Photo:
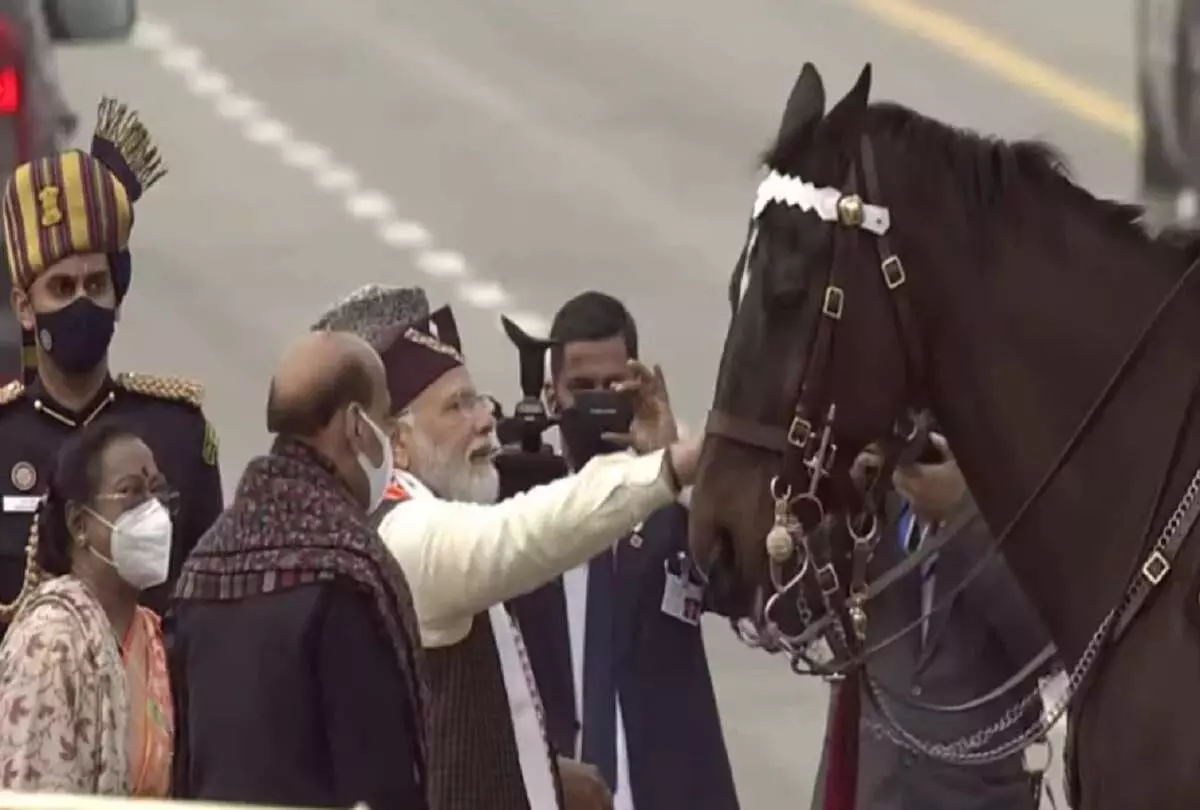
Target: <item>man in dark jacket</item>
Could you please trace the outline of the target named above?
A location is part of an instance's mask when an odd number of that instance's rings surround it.
[[[868,646],[882,643],[924,615],[926,619],[872,656],[866,669],[888,711],[904,730],[926,743],[948,743],[991,726],[1039,687],[1039,676],[1049,675],[1055,665],[1048,633],[1001,557],[993,549],[993,536],[979,514],[944,439],[932,435],[941,461],[899,469],[892,478],[898,495],[889,505],[889,520],[871,563],[876,577],[945,532],[953,534],[907,576],[879,594],[868,606]],[[891,726],[865,699],[858,701],[862,712],[836,710],[855,703],[836,689],[812,810],[1037,810],[1039,774],[1029,772],[1020,752],[992,764],[953,764],[919,754],[880,736],[871,726]],[[1043,704],[1039,698],[1015,724],[990,739],[981,750],[997,747],[1037,721]],[[857,765],[827,772],[833,751],[852,750],[857,740]],[[928,706],[961,706],[990,695],[973,708],[950,712],[931,710]],[[1041,657],[1045,662],[1022,679],[1016,676]],[[877,464],[869,452],[859,458],[859,465]],[[990,554],[989,562],[976,577],[971,572]],[[1044,752],[1031,764],[1044,765]],[[971,583],[954,593],[969,575]],[[995,691],[1009,680],[1010,688]]]
[[[269,453],[249,462],[232,504],[205,535],[185,565],[179,584],[170,658],[176,706],[175,792],[183,798],[279,805],[348,808],[362,801],[374,810],[422,810],[427,807],[425,692],[423,662],[411,597],[403,571],[383,546],[366,515],[382,501],[392,467],[391,443],[385,427],[391,406],[381,358],[364,340],[345,332],[319,332],[308,335],[291,350],[273,381],[267,409],[268,429],[278,437]]]
[[[700,626],[700,613],[713,607],[706,593],[689,573],[686,506],[677,502],[660,509],[599,556],[518,601],[516,605],[541,691],[552,698],[547,703],[548,724],[559,745],[597,767],[614,790],[616,810],[735,810],[739,806],[723,735]],[[600,292],[585,292],[561,307],[552,324],[550,404],[561,416],[563,448],[571,468],[578,469],[595,455],[623,449],[603,437],[575,407],[578,392],[608,389],[626,378],[629,361],[638,357],[637,328],[622,302]]]

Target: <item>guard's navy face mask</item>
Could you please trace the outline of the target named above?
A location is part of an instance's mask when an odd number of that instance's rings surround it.
[[[38,343],[59,369],[68,374],[82,374],[96,368],[105,357],[115,331],[116,311],[102,306],[86,296],[80,296],[66,306],[54,311],[36,314],[35,330]]]

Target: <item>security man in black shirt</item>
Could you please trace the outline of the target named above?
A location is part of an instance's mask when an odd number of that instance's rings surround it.
[[[143,374],[110,374],[107,357],[119,310],[132,279],[128,242],[134,216],[133,203],[166,172],[157,151],[137,115],[113,99],[102,100],[90,153],[73,150],[20,165],[8,180],[1,203],[5,245],[13,283],[13,309],[23,329],[34,333],[38,374],[27,382],[16,381],[0,389],[0,630],[5,627],[40,574],[35,563],[32,517],[61,443],[75,430],[101,417],[119,416],[141,432],[175,493],[174,529],[169,582],[143,594],[143,602],[162,614],[183,560],[223,508],[216,434],[201,410],[202,386],[186,380]]]

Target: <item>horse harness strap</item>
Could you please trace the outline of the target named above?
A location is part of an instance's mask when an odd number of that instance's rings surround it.
[[[1169,518],[1159,539],[1144,557],[1140,566],[1136,571],[1122,601],[1116,609],[1115,620],[1107,641],[1108,646],[1118,643],[1140,613],[1149,598],[1170,572],[1181,548],[1200,518],[1200,467],[1194,474],[1176,512]],[[1064,767],[1069,796],[1078,797],[1078,787],[1073,753],[1077,725],[1070,723]],[[1075,694],[1077,711],[1094,679],[1090,676],[1082,680]]]
[[[838,285],[840,230],[835,230],[833,258],[810,353],[803,368],[792,419],[784,435],[782,474],[771,481],[771,494],[776,503],[776,523],[767,537],[767,551],[773,573],[800,552],[798,573],[771,598],[778,599],[793,583],[812,591],[803,576],[814,562],[813,578],[827,610],[820,623],[834,653],[836,666],[821,665],[826,674],[858,670],[864,658],[849,653],[847,639],[854,638],[857,653],[866,634],[862,602],[911,572],[920,561],[907,562],[867,587],[859,578],[873,549],[872,537],[857,535],[849,519],[843,524],[827,514],[817,492],[823,480],[829,477],[837,449],[832,431],[837,407],[824,389],[832,385],[825,372],[833,354],[835,326],[842,319],[846,292]],[[1068,699],[1087,683],[1100,650],[1127,630],[1157,585],[1167,576],[1182,544],[1200,516],[1200,468],[1176,510],[1128,584],[1122,599],[1107,615],[1073,669],[1068,686]],[[1145,347],[1165,312],[1200,265],[1200,259],[1192,263],[1162,300],[1091,406],[1037,484],[994,538],[988,557],[1009,537],[1069,461]],[[885,287],[889,292],[911,374],[905,381],[906,388],[918,383],[919,391],[909,391],[908,403],[918,403],[928,391],[915,319],[903,288],[907,280],[902,263],[891,249],[886,215],[882,227],[873,228]],[[860,163],[851,165],[848,189],[836,199],[836,218],[818,210],[821,218],[855,230],[864,226],[864,203],[854,192],[859,168],[876,209],[881,200],[873,148],[868,138],[862,138]],[[779,428],[752,423],[714,409],[705,428],[708,433],[779,452]],[[842,600],[831,558],[831,532],[848,530],[854,542],[851,554],[852,579],[847,600]],[[1028,731],[991,753],[963,753],[960,761],[985,761],[1033,738]],[[982,572],[989,561],[986,557],[933,608],[941,609]],[[882,477],[878,476],[867,494],[866,506],[877,508],[876,496]],[[964,738],[973,750],[991,733]],[[748,270],[757,229],[755,225],[746,257]],[[887,642],[921,625],[919,619]],[[808,660],[802,648],[795,647],[794,658]],[[913,750],[949,749],[953,746],[923,746]],[[877,696],[868,680],[866,690],[873,702]],[[817,636],[806,632],[789,643]],[[909,745],[915,744],[910,735],[902,734]],[[893,446],[886,456],[900,455]],[[942,543],[954,534],[943,532]],[[815,425],[810,419],[814,415],[822,419]],[[878,519],[871,527],[877,536]]]
[[[1109,646],[1117,644],[1138,616],[1153,592],[1169,573],[1179,552],[1200,518],[1200,467],[1195,472],[1175,511],[1168,519],[1156,543],[1143,555],[1121,602],[1115,610],[1116,619],[1106,641]],[[1074,806],[1078,800],[1080,789],[1075,763],[1074,750],[1077,743],[1078,723],[1069,723],[1064,756],[1064,781],[1069,805]],[[1183,413],[1176,441],[1176,447],[1181,449],[1183,436],[1189,423],[1189,417],[1200,396],[1200,380],[1196,381]],[[1165,493],[1176,460],[1172,460],[1165,470],[1156,493],[1154,507],[1149,518],[1152,523]],[[1090,673],[1080,681],[1075,693],[1075,711],[1079,710],[1094,680],[1094,673]]]
[[[1143,560],[1127,593],[1125,602],[1118,608],[1119,612],[1112,636],[1112,642],[1118,641],[1130,626],[1153,591],[1168,575],[1183,544],[1200,518],[1200,469],[1197,469],[1174,513],[1168,519],[1160,536]],[[1182,414],[1175,447],[1180,448],[1193,410],[1200,399],[1200,380],[1196,380]],[[1172,463],[1167,466],[1155,497],[1155,513],[1169,483],[1171,471],[1176,464]],[[1151,526],[1145,531],[1148,537]],[[1192,272],[1190,267],[1185,275]],[[1149,519],[1153,521],[1153,512]]]
[[[1118,603],[1106,615],[1071,671],[1064,700],[1057,703],[1048,722],[1046,716],[1012,740],[984,753],[974,749],[1008,725],[1002,721],[954,744],[929,746],[903,730],[880,700],[876,683],[867,678],[865,691],[867,698],[896,731],[883,736],[900,745],[927,755],[962,763],[995,761],[1015,753],[1029,743],[1044,738],[1052,723],[1070,705],[1077,713],[1095,676],[1095,664],[1103,650],[1118,642],[1152,594],[1169,573],[1182,546],[1200,518],[1200,467],[1196,468],[1174,512],[1168,517],[1152,547],[1138,555],[1140,560]],[[1191,264],[1161,302],[1049,470],[995,540],[993,551],[1000,546],[1070,457],[1099,414],[1103,410],[1173,300],[1200,264],[1200,258]],[[1079,794],[1073,752],[1078,725],[1072,722],[1069,726],[1064,770],[1069,805],[1075,806]],[[1181,416],[1177,448],[1189,423],[1189,417],[1200,396],[1200,379],[1196,380]],[[1176,461],[1170,461],[1155,494],[1155,507],[1148,519],[1147,535],[1152,525]],[[1016,682],[1015,677],[998,689],[966,705],[990,701]],[[978,566],[952,591],[951,596],[966,586],[982,568]],[[935,710],[958,711],[961,706],[927,707]],[[951,752],[964,742],[971,743],[970,750]],[[1025,669],[1034,668],[1035,659]]]
[[[787,445],[787,430],[774,425],[770,425],[742,418],[717,410],[711,410],[707,416],[705,428],[705,434],[722,436],[746,445],[773,452],[781,453]]]
[[[959,704],[937,704],[924,702],[909,695],[894,693],[872,677],[866,685],[875,687],[920,710],[943,714],[964,713],[992,703],[1028,681],[1049,664],[1057,656],[1057,648],[1053,643],[1049,643],[1016,672],[997,686],[981,695]],[[912,572],[949,542],[975,516],[961,511],[953,520],[923,543],[920,550],[909,555],[867,585],[865,596],[867,602]],[[944,601],[916,620],[846,660],[837,662],[837,670],[843,673],[858,665],[865,665],[872,656],[911,632],[932,614],[949,607],[949,601]],[[790,642],[798,648],[806,647],[827,633],[834,620],[833,615],[825,614],[811,623]]]
[[[907,280],[906,272],[898,255],[892,248],[888,232],[877,235],[877,247],[881,260],[880,267],[886,288],[893,293],[891,297],[898,322],[899,332],[904,343],[908,362],[913,368],[918,385],[923,386],[926,381],[924,364],[915,317],[908,297],[901,289]],[[864,137],[862,143],[862,167],[869,198],[875,200],[883,200],[877,172],[874,150],[870,140]]]
[[[792,533],[799,534],[803,552],[799,572],[783,587],[776,581],[776,597],[796,584],[805,596],[826,608],[823,615],[790,641],[799,651],[823,635],[830,644],[837,667],[818,666],[802,654],[813,672],[823,669],[826,676],[844,672],[922,625],[924,616],[867,650],[860,649],[866,637],[865,603],[930,559],[955,533],[945,531],[871,583],[867,581],[867,567],[878,539],[884,494],[896,465],[912,463],[927,442],[929,423],[924,413],[914,418],[911,430],[901,431],[898,421],[894,436],[884,441],[883,464],[865,491],[858,517],[867,517],[870,529],[830,519],[817,495],[818,487],[830,474],[837,447],[832,438],[836,405],[823,389],[828,383],[825,371],[834,353],[836,323],[842,319],[846,295],[838,283],[837,236],[835,231],[835,256],[823,298],[814,340],[798,388],[792,420],[786,431],[715,410],[709,413],[705,432],[783,454],[782,476],[772,481],[772,495],[776,502],[776,526],[767,538],[769,558],[780,564],[797,551]],[[893,248],[886,227],[869,229],[875,234],[880,269],[902,340],[910,375],[905,384],[919,397],[927,393],[925,368],[911,303],[904,289],[907,279],[903,264]],[[861,162],[851,166],[846,191],[837,201],[837,223],[848,228],[863,227],[865,204],[855,192],[859,167],[869,196],[877,205],[882,199],[873,146],[868,138],[861,139]],[[832,557],[834,532],[849,533],[851,543],[848,599],[843,597]],[[1022,678],[1014,678],[970,706],[990,702]],[[1053,655],[1052,647],[1042,651],[1029,666],[1040,664]],[[826,411],[818,432],[808,416]],[[772,536],[784,528],[790,539],[772,543]],[[757,232],[752,229],[746,262],[750,262]],[[793,484],[806,481],[806,490],[796,497]],[[814,576],[804,580],[811,566]],[[783,492],[775,491],[782,478]],[[788,515],[779,508],[786,503]],[[983,571],[980,564],[971,574]]]
[[[922,701],[911,696],[896,696],[915,708],[933,713],[951,714],[968,712],[990,704],[1036,676],[1057,656],[1057,649],[1053,643],[1046,645],[1038,654],[1007,679],[986,693],[960,704],[935,704]],[[881,683],[871,678],[872,684],[878,688]],[[881,691],[891,692],[884,687]]]
[[[901,441],[889,442],[880,468],[864,495],[857,523],[828,516],[817,493],[823,481],[830,476],[838,448],[832,437],[836,408],[827,371],[835,352],[837,323],[843,318],[846,294],[838,279],[842,263],[835,256],[821,302],[815,337],[795,390],[793,415],[786,430],[713,409],[707,417],[706,432],[783,455],[781,474],[772,484],[772,495],[776,502],[776,543],[768,536],[768,555],[778,564],[797,553],[796,534],[801,548],[800,572],[787,583],[798,586],[806,598],[826,608],[819,625],[837,660],[855,661],[866,636],[865,603],[880,590],[910,572],[937,550],[930,547],[905,560],[903,568],[874,588],[867,580],[868,565],[877,542],[884,494],[897,463],[912,463],[927,439],[928,419],[918,416]],[[903,341],[907,363],[918,391],[924,393],[925,369],[911,304],[904,288],[907,278],[902,262],[892,248],[886,226],[870,229],[876,236],[881,273]],[[868,195],[877,203],[882,199],[873,146],[866,136],[861,140],[861,157],[848,170],[847,192],[837,199],[837,223],[855,229],[864,227],[864,202],[856,192],[859,169]],[[845,532],[851,539],[849,591],[844,595],[835,566],[833,534]],[[746,257],[747,266],[751,259],[757,230],[752,230]],[[835,231],[835,255],[841,243]],[[810,640],[820,636],[804,633]]]
[[[868,583],[863,594],[864,601],[870,601],[899,581],[912,574],[931,557],[937,553],[971,521],[975,519],[975,514],[960,511],[946,524],[922,543],[919,550],[908,554],[904,558]],[[810,644],[826,632],[834,617],[827,614],[813,621],[793,642],[799,646]],[[923,615],[912,624],[901,629],[892,635],[859,654],[857,658],[844,663],[849,664],[860,663],[871,655],[889,645],[921,624],[928,617]],[[946,606],[934,607],[935,611]]]
[[[784,452],[789,445],[803,447],[803,442],[812,432],[812,426],[801,407],[804,401],[805,389],[801,387],[795,394],[796,408],[788,428],[753,421],[716,409],[711,410],[706,419],[706,433],[723,437],[768,451]],[[893,251],[885,228],[876,233],[882,275],[886,288],[893,293],[896,314],[908,360],[915,370],[918,379],[924,381],[924,365],[911,305],[907,296],[900,291],[907,281],[907,275],[899,256]],[[817,340],[810,353],[809,360],[820,364],[822,370],[832,352],[832,321],[840,320],[844,311],[845,291],[836,282],[836,261],[822,299],[822,314],[826,320],[818,328]],[[868,194],[875,200],[882,200],[873,146],[865,136],[862,141],[862,167]],[[844,226],[857,227],[863,224],[863,200],[851,192],[838,201],[839,222]],[[851,186],[855,185],[852,169]]]
[[[991,553],[999,549],[1066,463],[1115,392],[1168,307],[1200,265],[1198,258],[1184,272],[1153,313],[1107,383],[1053,463],[1001,532],[996,534],[989,552],[932,610],[939,610],[973,581],[983,570]],[[1112,639],[1119,638],[1133,621],[1152,591],[1166,576],[1190,530],[1200,517],[1200,493],[1193,493],[1193,499],[1180,505],[1189,507],[1172,518],[1179,526],[1187,525],[1183,531],[1165,532],[1143,560],[1122,602],[1115,609]],[[909,572],[920,562],[906,559],[879,577],[868,592],[873,597]],[[868,655],[881,649],[920,624],[919,619],[868,650]],[[932,553],[946,543],[954,531],[943,531],[926,543]],[[1188,404],[1190,408],[1195,397],[1200,396],[1200,382]],[[1192,485],[1200,488],[1200,470]]]
[[[1123,608],[1119,611],[1112,638],[1114,642],[1121,638],[1137,616],[1147,600],[1154,590],[1168,575],[1181,548],[1200,516],[1200,498],[1196,498],[1190,505],[1178,523],[1178,527],[1168,535],[1161,546],[1153,548],[1140,567]]]

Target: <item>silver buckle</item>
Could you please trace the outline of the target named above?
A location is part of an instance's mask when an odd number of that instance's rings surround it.
[[[1159,551],[1155,549],[1147,558],[1143,564],[1141,570],[1142,574],[1149,583],[1153,586],[1159,585],[1171,570],[1171,564],[1163,554]]]

